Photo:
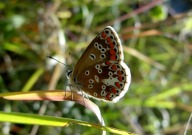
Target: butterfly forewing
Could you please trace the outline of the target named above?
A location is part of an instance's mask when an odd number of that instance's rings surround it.
[[[115,102],[119,100],[125,94],[128,89],[131,80],[131,76],[130,71],[126,64],[123,61],[124,57],[123,56],[123,52],[121,43],[118,36],[115,31],[112,27],[108,26],[98,34],[95,38],[90,44],[80,58],[75,67],[72,73],[71,80],[74,85],[76,85],[76,88],[80,89],[84,92],[93,97],[97,99],[100,99],[106,101],[113,101]]]

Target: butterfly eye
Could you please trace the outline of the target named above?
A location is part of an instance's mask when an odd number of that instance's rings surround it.
[[[65,71],[68,73],[66,73],[68,78],[69,77],[70,77],[72,73],[72,71],[70,70]]]

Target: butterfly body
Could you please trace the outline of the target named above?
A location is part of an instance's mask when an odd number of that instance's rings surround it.
[[[105,29],[100,32],[90,44],[80,58],[75,67],[73,71],[70,71],[68,75],[70,83],[79,90],[81,89],[83,92],[90,96],[100,100],[117,102],[120,98],[124,96],[128,89],[131,81],[131,76],[130,71],[128,67],[123,61],[124,58],[122,46],[119,38],[117,34],[113,28],[109,26],[108,25]]]

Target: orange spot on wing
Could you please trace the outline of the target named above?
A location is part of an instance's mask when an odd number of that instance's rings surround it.
[[[110,37],[106,37],[108,38],[106,39],[109,44],[111,42],[111,38]]]
[[[112,41],[111,43],[110,41],[109,46],[111,49],[114,49],[114,45]]]
[[[122,73],[119,69],[117,72],[117,74],[122,75]]]
[[[117,92],[115,88],[111,88],[111,90],[115,95],[116,93]]]
[[[101,36],[103,37],[101,38],[106,38],[106,36],[107,36],[105,32],[102,32]]]
[[[107,61],[104,63],[107,65],[111,65],[111,62]]]
[[[110,52],[108,53],[112,54],[116,54],[115,50],[113,49],[112,49],[108,51]]]
[[[110,60],[116,60],[116,55],[110,55]]]
[[[116,68],[117,70],[117,66],[115,64],[110,67],[115,70]]]
[[[123,81],[123,77],[122,76],[118,76],[118,80],[121,81]]]
[[[110,93],[107,93],[106,97],[105,98],[106,100],[110,100]]]
[[[119,82],[115,82],[115,84],[119,89],[121,87]]]

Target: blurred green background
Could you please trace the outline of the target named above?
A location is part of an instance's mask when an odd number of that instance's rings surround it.
[[[192,13],[190,9],[192,4],[191,0],[176,1],[168,0],[165,1],[161,0],[137,0],[131,1],[121,0],[117,1],[109,0],[105,1],[99,0],[57,0],[47,1],[39,0],[37,1],[12,0],[8,1],[0,1],[0,93],[9,92],[39,90],[46,90],[65,89],[67,85],[67,79],[65,73],[65,66],[59,64],[55,61],[46,57],[50,55],[65,63],[73,68],[81,55],[96,34],[108,25],[112,25],[121,38],[124,50],[125,62],[130,67],[132,75],[132,82],[129,91],[116,105],[90,99],[99,106],[107,126],[116,128],[130,132],[139,134],[172,135],[188,133],[192,135],[192,126],[188,129],[185,128],[190,115],[192,111],[192,56]],[[90,111],[78,104],[71,102],[46,102],[32,101],[28,102],[16,101],[8,101],[0,98],[0,111],[9,112],[20,112],[34,114],[39,114],[63,117],[77,119],[94,123],[98,123],[96,117]],[[26,134],[49,135],[57,134],[64,135],[92,135],[101,134],[101,131],[76,125],[72,125],[63,128],[47,127],[40,126],[39,128],[29,125],[0,123],[0,134],[22,135]]]

